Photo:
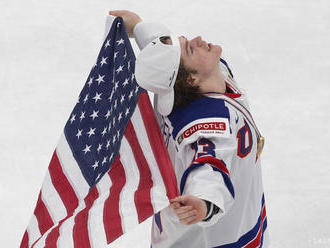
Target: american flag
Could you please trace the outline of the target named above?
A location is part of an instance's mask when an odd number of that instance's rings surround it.
[[[103,44],[96,63],[93,67],[80,94],[78,102],[74,108],[66,124],[62,135],[51,159],[38,199],[35,209],[21,243],[21,248],[34,247],[77,247],[81,248],[98,247],[105,247],[120,236],[169,204],[168,199],[179,195],[174,172],[147,93],[137,85],[134,75],[135,57],[121,18],[116,18]]]

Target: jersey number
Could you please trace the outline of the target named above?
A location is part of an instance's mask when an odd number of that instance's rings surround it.
[[[251,151],[252,149],[253,144],[252,137],[252,133],[250,128],[246,121],[244,120],[245,125],[239,130],[237,134],[238,142],[237,155],[242,158],[246,157]]]
[[[206,155],[210,155],[214,157],[215,157],[215,150],[214,152],[215,147],[214,143],[209,140],[205,138],[203,138],[199,140],[191,145],[193,150],[195,150],[195,159],[196,159],[202,156]]]

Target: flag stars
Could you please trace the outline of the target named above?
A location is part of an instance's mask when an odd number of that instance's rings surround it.
[[[115,52],[114,55],[114,61],[117,57],[119,52]]]
[[[131,81],[133,81],[135,77],[135,76],[134,72],[131,76]]]
[[[105,157],[104,158],[102,162],[102,167],[107,161],[107,156]]]
[[[127,77],[123,83],[123,86],[125,86],[129,84],[129,79]]]
[[[128,67],[129,72],[130,70],[130,61],[128,61],[127,65]]]
[[[124,44],[124,39],[121,38],[120,40],[116,41],[117,43],[117,45]]]
[[[103,144],[98,144],[97,152],[99,153],[102,148]]]
[[[121,131],[117,130],[117,137],[118,141],[120,137],[120,132]]]
[[[89,132],[87,132],[88,136],[88,137],[92,137],[90,136],[95,135],[95,132],[96,128],[90,128]]]
[[[93,82],[93,77],[91,77],[89,81],[87,83],[89,87],[90,87]]]
[[[129,99],[129,100],[133,97],[134,91],[131,91],[128,97]]]
[[[107,64],[106,60],[109,58],[107,57],[104,58],[103,56],[102,59],[100,63],[101,63],[101,67],[105,64]]]
[[[120,122],[122,118],[122,113],[119,113],[118,120],[118,122]]]
[[[106,117],[106,120],[110,117],[111,113],[111,111],[109,109],[104,117]]]
[[[85,116],[85,112],[81,112],[81,114],[79,118],[80,118],[80,120],[81,122],[83,118],[84,120]]]
[[[118,73],[123,71],[124,66],[119,66],[116,70],[117,75]]]
[[[94,161],[96,162],[92,165],[91,165],[94,170],[99,166],[99,161]]]
[[[79,128],[76,135],[79,140],[80,135],[81,137],[82,135],[82,130],[83,132],[82,128],[81,131]]]
[[[107,139],[106,148],[107,150],[110,146],[110,142],[112,141],[108,140]]]
[[[102,134],[102,138],[107,132],[107,127],[104,127],[104,128],[101,134]]]
[[[123,57],[125,60],[127,56],[127,52],[125,48],[125,53],[124,53]]]
[[[115,144],[116,140],[116,136],[113,136],[113,140],[112,143]]]
[[[119,83],[119,81],[118,81],[116,82],[115,83],[114,90],[116,91],[118,87]]]
[[[109,45],[110,47],[110,40],[112,39],[108,39],[105,45],[104,44],[105,50]]]
[[[97,111],[93,110],[93,112],[90,116],[93,120],[98,117],[98,115],[99,111]]]
[[[71,124],[75,121],[75,118],[76,116],[77,115],[73,114],[70,120]]]
[[[86,94],[86,95],[83,101],[84,103],[85,104],[88,100],[89,94]]]
[[[116,109],[118,104],[117,98],[114,103],[114,107],[113,105],[114,109]]]
[[[86,155],[87,152],[91,152],[90,147],[91,149],[91,144],[89,147],[86,143],[86,146],[83,150]]]
[[[112,153],[109,158],[109,162],[110,161],[113,159],[113,155],[115,154]]]
[[[121,95],[120,103],[122,104],[125,100],[125,95]]]
[[[102,76],[99,74],[97,79],[96,80],[98,83],[99,86],[102,82],[106,82],[104,80],[105,75]]]
[[[125,117],[127,117],[128,116],[130,112],[130,108],[127,108],[125,113]]]
[[[96,91],[96,94],[92,99],[96,100],[95,101],[95,103],[100,100],[101,100],[101,97],[102,93],[98,94]]]

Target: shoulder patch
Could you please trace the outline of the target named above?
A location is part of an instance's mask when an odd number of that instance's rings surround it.
[[[200,119],[188,124],[188,125],[183,128],[179,133],[176,140],[179,145],[184,141],[187,141],[188,143],[193,142],[199,138],[200,137],[205,137],[205,138],[217,136],[229,137],[230,133],[229,120],[226,118],[207,118],[205,119]]]

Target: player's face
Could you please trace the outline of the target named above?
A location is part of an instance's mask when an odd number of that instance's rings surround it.
[[[184,66],[188,69],[193,70],[197,72],[201,79],[206,78],[212,73],[219,68],[219,62],[222,51],[221,47],[217,45],[213,45],[212,43],[208,43],[203,40],[200,35],[191,40],[189,40],[183,36],[179,37],[181,49],[181,57],[183,61]]]

